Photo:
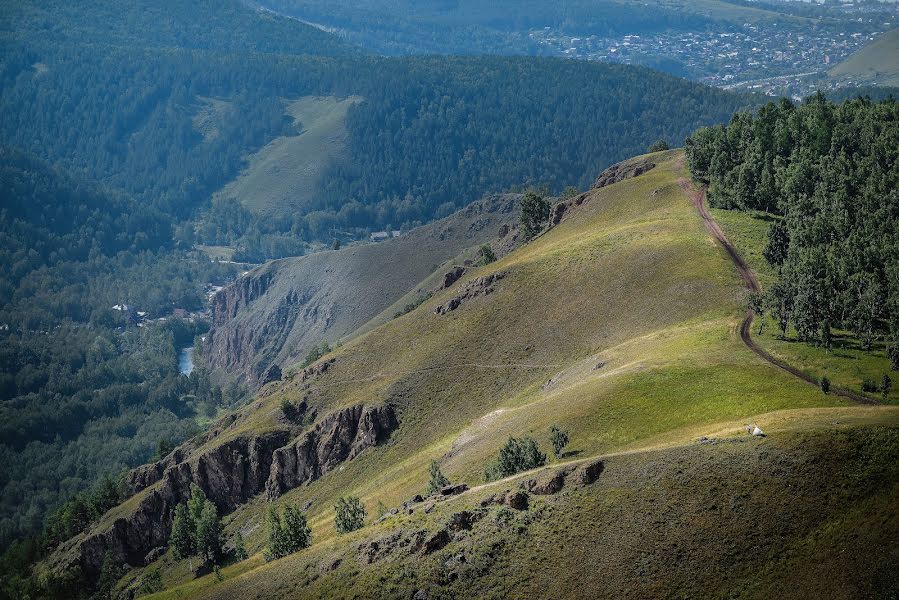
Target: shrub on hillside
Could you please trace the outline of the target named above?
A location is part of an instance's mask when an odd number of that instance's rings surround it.
[[[338,533],[347,533],[364,527],[365,511],[364,506],[358,497],[351,496],[346,498],[340,497],[335,507],[335,526]]]
[[[393,318],[398,318],[416,309],[422,304],[432,297],[433,293],[431,291],[427,291],[418,295],[412,302],[408,303],[400,310],[394,313]]]
[[[828,394],[830,390],[831,384],[830,385],[830,381],[825,375],[820,381],[820,387],[823,392],[823,393]]]
[[[497,260],[496,254],[494,252],[490,244],[483,244],[479,249],[478,253],[478,257],[477,264],[480,266],[484,266],[493,262]]]
[[[519,472],[542,466],[546,463],[546,454],[541,452],[536,442],[530,437],[518,439],[510,437],[506,444],[500,449],[497,459],[485,469],[485,480],[491,481],[503,478]]]
[[[265,560],[274,560],[299,551],[311,545],[311,530],[308,525],[305,514],[296,504],[287,504],[284,508],[283,519],[278,513],[274,506],[270,507],[267,518],[268,524],[268,544],[264,554]]]
[[[430,476],[428,487],[425,495],[430,496],[440,491],[444,487],[450,484],[450,481],[443,475],[438,461],[434,460],[431,463],[429,468]]]
[[[568,444],[570,440],[567,431],[565,431],[556,426],[552,426],[550,432],[550,438],[556,458],[561,458],[564,452],[564,449]]]
[[[890,368],[895,371],[899,371],[899,342],[888,347],[887,352],[888,357],[890,362]]]
[[[862,385],[862,392],[878,392],[878,387],[874,380],[870,379],[864,379]]]
[[[881,384],[880,388],[884,400],[886,400],[889,393],[892,387],[892,381],[890,377],[886,374],[884,374],[881,379]]]
[[[314,363],[327,354],[331,352],[331,347],[325,340],[317,346],[312,348],[307,354],[301,366],[305,368]]]
[[[669,145],[665,139],[659,139],[650,146],[647,153],[652,153],[656,152],[665,151],[670,149]]]

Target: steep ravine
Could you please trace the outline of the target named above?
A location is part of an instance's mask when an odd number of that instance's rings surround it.
[[[441,265],[466,250],[489,242],[502,243],[517,220],[517,194],[503,194],[485,198],[447,217],[385,242],[355,246],[270,262],[255,269],[216,294],[212,303],[213,325],[204,345],[204,360],[210,365],[244,377],[254,387],[260,384],[264,373],[273,365],[282,367],[291,362],[297,362],[314,346],[326,341],[332,344],[349,335],[411,291]]]

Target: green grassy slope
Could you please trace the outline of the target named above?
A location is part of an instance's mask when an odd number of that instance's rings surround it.
[[[896,380],[896,374],[890,370],[885,344],[882,340],[876,341],[871,352],[864,351],[858,339],[848,331],[834,330],[833,351],[798,341],[794,332],[790,331],[785,339],[780,339],[776,324],[771,317],[765,317],[753,326],[752,332],[759,343],[776,357],[785,361],[817,379],[827,376],[834,385],[861,393],[862,382],[867,379],[879,384],[882,375],[887,374]],[[764,259],[762,252],[767,242],[767,233],[771,218],[758,213],[713,209],[714,216],[728,237],[758,276],[762,289],[776,281],[776,274]],[[890,403],[899,403],[899,390],[893,389],[885,400]],[[878,393],[871,393],[867,396],[883,401],[883,396]]]
[[[852,77],[861,82],[876,83],[880,85],[893,86],[899,85],[899,27],[883,34],[874,41],[851,55],[845,60],[831,69],[828,73],[831,77]]]
[[[899,471],[893,458],[899,447],[895,410],[891,427],[857,423],[835,427],[818,421],[815,431],[772,430],[771,438],[729,437],[707,444],[692,443],[662,450],[607,456],[599,482],[581,489],[568,485],[559,494],[531,498],[527,512],[492,507],[470,530],[457,533],[446,547],[430,555],[390,546],[393,533],[436,532],[456,510],[478,511],[479,501],[490,494],[515,487],[528,477],[514,478],[479,488],[437,506],[433,513],[394,517],[332,543],[318,543],[309,550],[265,565],[255,558],[226,570],[221,582],[210,576],[153,598],[195,597],[200,598],[403,598],[424,590],[428,598],[536,598],[632,597],[835,598],[888,597],[898,589],[894,568],[899,560],[899,522],[894,507],[899,498]],[[377,542],[382,557],[369,564],[365,551]]]
[[[278,137],[247,159],[248,164],[237,179],[227,184],[218,194],[224,197],[235,198],[256,214],[280,216],[314,210],[321,186],[321,179],[333,162],[346,156],[348,139],[345,123],[347,109],[363,100],[357,97],[342,98],[309,96],[293,101],[286,106],[286,112],[293,120],[297,131],[296,135]]]
[[[308,553],[311,566],[327,553],[354,553],[352,543],[334,537],[331,506],[339,495],[358,494],[371,512],[378,502],[394,507],[426,486],[428,462],[437,458],[451,481],[479,485],[485,464],[509,435],[531,434],[547,449],[549,425],[557,424],[571,431],[571,451],[580,457],[640,450],[633,473],[642,475],[681,464],[677,449],[663,461],[643,452],[649,449],[676,448],[703,435],[734,434],[746,421],[786,432],[868,419],[866,423],[896,423],[896,411],[852,408],[762,361],[742,344],[736,330],[743,311],[742,288],[729,260],[709,236],[677,179],[687,176],[678,151],[655,156],[659,166],[645,175],[589,193],[588,200],[557,227],[472,276],[506,271],[493,293],[467,301],[449,315],[435,315],[433,309],[453,295],[464,281],[441,293],[416,310],[360,336],[334,353],[334,365],[308,387],[295,380],[244,410],[235,425],[217,441],[277,427],[279,400],[304,395],[320,414],[347,404],[390,402],[400,411],[400,426],[387,445],[366,452],[316,482],[285,494],[278,502],[311,500],[310,519],[317,545]],[[488,574],[498,578],[505,572],[516,582],[515,596],[526,596],[531,584],[553,596],[552,580],[561,572],[579,572],[573,565],[606,560],[594,550],[603,539],[586,536],[576,518],[553,538],[557,521],[549,520],[538,544],[500,552]],[[703,511],[717,501],[713,492],[690,488],[680,497],[657,498],[660,504],[632,505],[630,493],[614,494],[601,500],[617,516],[611,524],[638,518],[634,529],[620,532],[621,569],[640,556],[637,532],[663,522],[667,510],[681,511],[696,501]],[[304,587],[323,573],[314,566],[299,568],[301,556],[257,569],[252,561],[235,569],[252,569],[234,582],[241,594],[252,588],[262,595],[283,584],[277,595],[326,594],[337,581],[329,575],[315,592]],[[229,530],[242,529],[252,551],[264,545],[263,515],[268,505],[260,499],[238,509],[230,518]],[[727,522],[712,522],[707,529],[679,529],[692,549],[719,542]],[[341,583],[366,596],[383,570],[376,568],[357,581],[358,570],[350,559]],[[538,577],[532,563],[557,544],[569,551],[555,555],[559,568]],[[185,567],[164,558],[164,579],[170,587],[190,579]],[[706,464],[717,485],[729,485],[713,459],[697,459],[695,474]],[[596,499],[583,498],[582,524],[596,518]],[[423,566],[406,576],[435,582],[436,573]],[[681,580],[645,576],[663,589],[674,590]],[[489,595],[493,587],[464,590],[467,596]],[[659,512],[654,521],[639,521],[652,505]],[[667,571],[643,555],[647,570]],[[567,579],[566,595],[584,582]],[[589,530],[596,535],[609,534],[602,526]],[[753,489],[750,473],[740,484]],[[713,585],[707,578],[691,585]],[[224,585],[221,594],[238,592]]]

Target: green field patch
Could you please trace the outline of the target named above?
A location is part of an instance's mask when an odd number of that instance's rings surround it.
[[[308,96],[285,103],[285,114],[292,118],[297,134],[278,137],[247,158],[247,165],[237,178],[215,194],[220,197],[236,199],[256,214],[269,216],[287,216],[295,212],[308,211],[318,199],[323,176],[331,165],[346,157],[348,138],[346,127],[347,110],[362,101],[362,97],[352,96],[347,98]]]

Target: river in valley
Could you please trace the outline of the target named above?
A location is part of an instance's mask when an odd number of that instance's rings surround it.
[[[181,374],[189,376],[193,370],[194,366],[193,361],[194,346],[188,346],[180,350],[178,359],[179,365],[179,370]]]

